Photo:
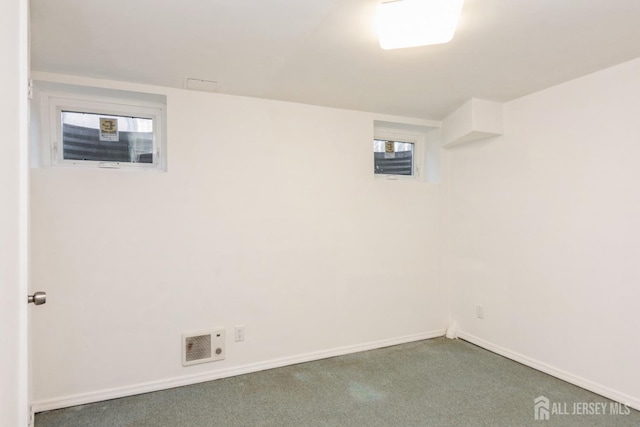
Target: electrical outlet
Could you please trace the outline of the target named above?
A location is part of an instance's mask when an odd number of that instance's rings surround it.
[[[244,341],[245,337],[245,331],[244,326],[236,326],[235,329],[235,341],[237,342]]]
[[[484,310],[482,305],[476,305],[476,317],[479,319],[484,319]]]

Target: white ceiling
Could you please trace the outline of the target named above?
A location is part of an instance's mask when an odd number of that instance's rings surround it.
[[[379,48],[373,24],[377,0],[131,0],[89,1],[67,0],[31,0],[32,32],[32,69],[38,70],[183,88],[185,77],[215,80],[224,93],[439,120],[472,97],[498,101],[507,101],[633,58],[640,57],[640,0],[466,0],[457,33],[450,44],[386,51]]]

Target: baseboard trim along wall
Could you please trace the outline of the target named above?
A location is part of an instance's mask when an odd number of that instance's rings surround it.
[[[629,395],[617,391],[610,388],[546,364],[518,353],[512,351],[462,331],[458,331],[457,337],[495,353],[540,371],[597,394],[625,405],[636,410],[640,410],[640,400]]]
[[[302,363],[401,344],[444,336],[446,331],[442,329],[433,331],[372,342],[337,348],[250,364],[227,369],[218,370],[194,375],[188,375],[150,382],[92,392],[32,402],[32,408],[35,413],[129,396],[151,392],[200,383],[250,373]]]

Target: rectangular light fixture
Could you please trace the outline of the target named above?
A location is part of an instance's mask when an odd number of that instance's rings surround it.
[[[385,2],[378,5],[377,16],[377,24],[380,46],[384,49],[392,49],[436,44],[447,43],[453,38],[462,8],[464,0],[396,0],[398,1]]]

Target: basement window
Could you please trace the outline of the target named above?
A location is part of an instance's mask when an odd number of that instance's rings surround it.
[[[65,96],[57,96],[43,94],[43,115],[46,120],[43,126],[50,149],[50,156],[48,164],[56,166],[79,166],[117,169],[166,170],[166,161],[164,157],[163,124],[165,106],[141,100],[129,99],[119,100],[106,98]]]
[[[413,176],[414,170],[414,143],[391,140],[374,139],[374,173],[384,175],[392,175]]]
[[[65,161],[86,161],[116,163],[136,163],[153,164],[155,156],[153,119],[147,117],[123,116],[61,110],[60,115],[62,133],[61,138],[61,144],[56,145],[56,150],[61,150],[61,158]]]
[[[424,162],[423,154],[424,136],[418,132],[404,131],[374,127],[373,152],[373,167],[375,176],[390,179],[418,179],[421,175],[421,167]]]

